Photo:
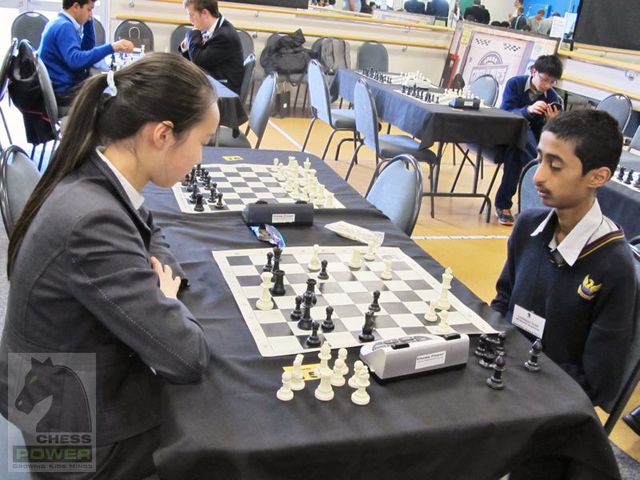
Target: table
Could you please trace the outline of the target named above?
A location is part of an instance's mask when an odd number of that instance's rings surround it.
[[[598,190],[598,199],[603,213],[620,226],[621,226],[628,240],[640,235],[640,192],[631,189],[612,180],[611,180]]]
[[[352,102],[354,87],[359,78],[365,79],[374,99],[379,117],[385,121],[420,139],[420,148],[426,149],[438,142],[438,159],[442,158],[443,147],[445,143],[462,143],[479,145],[479,157],[482,152],[482,146],[515,144],[524,150],[527,140],[528,123],[524,117],[497,108],[482,108],[478,110],[467,110],[455,109],[448,106],[426,103],[399,92],[400,86],[385,84],[364,76],[357,71],[339,69],[331,86],[331,95],[338,95]],[[475,161],[473,186],[471,192],[462,193],[450,192],[424,192],[423,196],[482,198],[488,203],[486,222],[490,221],[491,201],[487,194],[477,192],[480,164]],[[436,165],[434,186],[437,191],[440,162]]]
[[[554,453],[569,458],[576,478],[620,478],[608,441],[584,392],[561,370],[543,356],[541,373],[531,374],[519,366],[527,357],[528,341],[515,331],[508,332],[508,368],[504,375],[506,390],[498,392],[486,387],[485,380],[491,372],[480,367],[472,356],[466,368],[394,382],[383,386],[371,381],[371,404],[361,408],[349,402],[350,388],[336,389],[336,399],[324,404],[313,397],[314,384],[309,384],[288,404],[275,398],[283,366],[291,364],[292,358],[261,358],[221,273],[212,260],[211,249],[254,248],[262,246],[244,225],[238,212],[196,216],[180,214],[168,191],[152,187],[144,191],[146,201],[190,279],[192,287],[181,297],[201,323],[211,346],[211,363],[200,384],[166,386],[163,397],[164,413],[161,445],[154,456],[161,479],[209,478],[232,479],[422,479],[428,478],[491,479],[515,470],[525,460]],[[323,228],[326,223],[343,220],[386,233],[384,245],[397,246],[436,277],[442,275],[443,269],[315,156],[311,156],[312,167],[327,180],[349,208],[338,210],[317,210],[313,227],[280,227],[288,245],[354,245]],[[491,315],[490,308],[454,279],[451,291],[486,319]],[[253,162],[270,162],[275,152],[233,149],[233,153]],[[204,163],[216,162],[225,152],[205,148]],[[347,363],[352,366],[358,352],[350,350]],[[313,355],[306,355],[304,363],[317,363]],[[286,158],[288,152],[276,152],[280,158]]]
[[[223,84],[211,77],[207,76],[210,82],[215,89],[218,96],[218,105],[220,113],[220,125],[226,126],[237,131],[241,125],[245,123],[248,119],[246,112],[238,95]]]

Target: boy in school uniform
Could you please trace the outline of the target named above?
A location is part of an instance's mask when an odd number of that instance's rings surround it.
[[[597,190],[609,180],[619,161],[622,139],[615,120],[605,112],[591,111],[575,111],[562,114],[544,126],[537,151],[539,162],[534,178],[536,188],[546,207],[528,209],[520,214],[508,243],[508,258],[496,285],[497,295],[490,305],[510,322],[542,340],[545,353],[579,383],[595,405],[609,405],[618,393],[636,322],[635,309],[637,290],[634,260],[623,231],[601,212],[596,196]]]

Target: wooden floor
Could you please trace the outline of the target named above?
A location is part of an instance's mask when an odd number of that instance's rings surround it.
[[[429,202],[425,199],[413,236],[414,240],[428,253],[440,263],[453,269],[454,275],[484,301],[490,302],[495,293],[495,283],[505,261],[507,239],[511,229],[498,224],[493,215],[490,223],[484,223],[485,216],[478,213],[482,200],[458,198],[454,199],[436,198],[435,219],[429,216]],[[262,141],[261,149],[300,150],[309,122],[306,118],[272,118]],[[359,163],[352,172],[349,183],[361,193],[365,192],[372,175],[374,166],[374,155],[367,149],[362,149],[359,158]],[[620,420],[611,435],[613,442],[640,462],[640,438]],[[331,129],[324,124],[316,122],[306,151],[320,156]],[[330,148],[327,157],[327,164],[344,177],[353,149],[352,144],[344,143],[339,160],[334,161],[335,147]],[[456,171],[449,145],[446,149],[441,173],[440,190],[450,187]],[[487,165],[485,169],[481,189],[485,190],[494,171],[494,165]],[[640,404],[640,388],[637,388],[625,410],[625,414],[632,408]],[[467,166],[458,189],[463,189],[471,184],[471,169]],[[606,419],[606,413],[598,411],[599,418]],[[344,134],[335,134],[339,138],[344,138]]]

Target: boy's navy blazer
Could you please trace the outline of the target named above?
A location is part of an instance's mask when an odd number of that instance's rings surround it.
[[[5,327],[0,346],[0,412],[7,417],[8,388],[15,388],[14,382],[23,380],[8,377],[7,363],[9,352],[29,352],[43,354],[54,352],[86,352],[96,354],[96,432],[98,445],[107,445],[151,429],[160,423],[160,397],[161,377],[177,383],[196,382],[208,364],[209,354],[204,333],[189,310],[178,300],[167,298],[158,287],[158,277],[149,264],[151,255],[179,269],[159,230],[149,225],[132,205],[112,171],[95,153],[58,184],[35,217],[25,237],[12,272]],[[62,404],[61,415],[74,416],[74,405]]]

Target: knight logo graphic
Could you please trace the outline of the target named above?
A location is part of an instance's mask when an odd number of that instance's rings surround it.
[[[597,292],[602,288],[602,284],[597,284],[587,275],[584,279],[582,283],[578,287],[577,292],[581,298],[587,300],[591,300],[595,297]]]
[[[9,431],[8,467],[10,472],[26,471],[39,472],[95,472],[95,414],[96,410],[95,393],[95,377],[96,367],[95,354],[61,353],[9,353],[8,419],[21,431],[23,439]]]
[[[496,79],[501,86],[505,81],[509,65],[505,64],[501,56],[498,52],[492,51],[483,55],[476,65],[472,69],[470,79],[470,84],[482,75],[490,75]]]

